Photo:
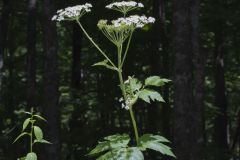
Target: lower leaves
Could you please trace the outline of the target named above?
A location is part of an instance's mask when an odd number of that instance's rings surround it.
[[[175,156],[171,150],[171,148],[165,144],[163,143],[169,143],[169,141],[165,138],[159,135],[145,134],[139,138],[139,145],[137,146],[129,146],[130,139],[129,135],[125,134],[119,135],[121,134],[115,134],[117,135],[112,135],[104,138],[102,142],[99,142],[97,146],[87,155],[90,156],[98,156],[97,160],[144,160],[143,151],[145,151],[149,149],[160,152],[161,154],[170,156],[175,158]]]
[[[32,152],[30,153],[28,153],[25,160],[37,160],[37,157],[36,153]]]

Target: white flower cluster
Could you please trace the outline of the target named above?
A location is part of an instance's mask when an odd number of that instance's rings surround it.
[[[124,18],[118,18],[117,20],[113,20],[112,22],[115,27],[118,27],[122,25],[133,26],[137,28],[141,28],[145,26],[147,24],[153,23],[155,22],[155,18],[151,17],[141,16],[136,15],[132,15],[132,16]]]
[[[115,2],[110,4],[106,6],[106,8],[111,9],[115,8],[114,7],[118,8],[123,7],[133,7],[142,8],[145,6],[141,3],[138,3],[134,1],[124,1],[120,2]]]
[[[124,104],[124,99],[122,98],[118,99],[120,100],[118,101],[122,103],[121,106],[123,109],[129,110],[130,109],[129,105],[130,107],[131,99],[128,97],[125,103]]]
[[[57,11],[57,14],[52,17],[52,20],[60,21],[65,20],[73,20],[77,18],[79,18],[85,14],[86,13],[91,11],[91,9],[92,5],[88,3],[87,3],[83,5],[77,5],[72,7],[68,7],[64,9],[61,9]]]

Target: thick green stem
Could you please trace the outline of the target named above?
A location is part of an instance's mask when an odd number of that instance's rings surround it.
[[[135,137],[137,145],[139,145],[139,140],[138,142],[139,139],[138,130],[135,118],[133,111],[133,106],[130,106],[129,109],[130,115],[134,130]]]
[[[122,55],[121,57],[122,53],[122,45],[121,45],[119,46],[118,47],[118,74],[120,83],[120,87],[122,91],[122,93],[124,97],[125,103],[127,100],[127,95],[123,79],[122,72],[122,63],[121,59]],[[134,114],[132,108],[132,106],[128,106],[129,108],[130,115],[134,131],[136,142],[138,146],[138,138],[139,140],[138,130]]]
[[[104,52],[103,50],[102,52],[102,50],[93,40],[89,35],[81,24],[79,20],[76,20],[78,24],[82,30],[83,32],[86,36],[91,42],[98,50],[108,61],[112,66],[112,67],[117,68],[115,65]]]

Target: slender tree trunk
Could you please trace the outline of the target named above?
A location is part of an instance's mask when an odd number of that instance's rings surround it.
[[[2,74],[4,70],[3,68],[4,64],[4,54],[6,50],[7,46],[7,35],[9,23],[10,5],[10,0],[3,0],[2,3],[2,10],[0,18],[0,103],[3,103],[3,97],[2,99],[3,94],[2,89],[3,88],[2,83],[3,74]],[[0,139],[0,147],[3,151],[5,158],[9,158],[14,157],[7,154],[8,152],[6,148],[10,148],[13,149],[13,146],[10,146],[4,142],[3,138],[1,141]],[[4,118],[2,114],[0,120],[0,130],[2,131],[4,128],[3,120]],[[7,111],[7,115],[4,116],[8,116],[8,112]]]
[[[27,43],[27,103],[28,109],[32,107],[36,107],[36,65],[36,0],[29,0],[28,5],[28,24]]]
[[[81,60],[82,42],[82,32],[79,28],[79,27],[75,22],[73,25],[73,33],[72,37],[73,41],[72,60],[72,87],[77,90],[79,90],[81,87]]]
[[[56,23],[52,21],[51,20],[51,19],[54,14],[53,5],[53,1],[51,0],[45,0],[43,1],[44,9],[43,8],[44,16],[43,28],[44,38],[44,49],[45,55],[44,78],[44,97],[43,104],[45,116],[48,121],[47,130],[47,137],[53,144],[46,147],[46,154],[47,160],[59,160],[60,158],[60,125],[59,118],[60,114],[59,109],[59,93],[58,89],[59,85],[59,79],[57,63],[57,42]]]
[[[203,156],[202,154],[204,142],[204,103],[205,71],[205,55],[200,48],[199,29],[199,18],[200,0],[196,0],[192,3],[191,7],[191,11],[192,17],[191,16],[192,29],[192,33],[191,37],[192,41],[193,61],[194,77],[193,75],[194,83],[194,95],[193,104],[194,104],[193,108],[193,112],[195,113],[193,121],[194,122],[193,129],[192,138],[194,142],[195,146],[193,149],[193,155],[196,157],[191,157],[197,160],[202,160]]]
[[[220,154],[218,153],[225,153],[228,151],[227,130],[227,123],[228,125],[227,118],[227,104],[226,89],[225,85],[224,68],[224,60],[223,39],[222,24],[220,21],[217,30],[216,28],[215,37],[215,104],[218,109],[219,109],[220,113],[216,116],[214,124],[214,131],[213,138],[214,146],[215,144],[217,150],[216,153],[217,153],[215,158],[219,160],[221,160],[226,159],[226,155]]]
[[[194,79],[193,74],[193,55],[197,55],[199,53],[198,38],[198,14],[199,0],[173,0],[174,10],[173,16],[174,36],[174,43],[175,63],[174,90],[174,142],[175,152],[179,160],[196,160],[201,159],[199,148],[199,143],[201,140],[199,133],[197,133],[201,127],[199,123],[199,119],[201,119],[201,113],[197,112],[201,109],[195,107],[202,107],[200,106],[195,106],[193,94],[194,89],[193,82]]]
[[[6,48],[8,27],[8,23],[10,10],[10,0],[3,0],[2,9],[2,13],[0,19],[0,90],[2,90],[2,76],[4,61],[4,53]],[[2,102],[2,92],[0,92],[0,102]]]

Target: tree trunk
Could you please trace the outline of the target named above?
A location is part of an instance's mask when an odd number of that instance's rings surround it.
[[[4,63],[4,53],[6,52],[7,44],[7,39],[8,35],[7,35],[9,23],[10,5],[10,1],[12,0],[3,0],[2,2],[2,6],[0,20],[0,104],[3,104],[3,97],[2,99],[3,94],[2,87],[3,89],[2,82],[3,75],[4,67],[3,69]],[[7,140],[1,139],[0,142],[0,147],[3,151],[3,157],[11,159],[12,158],[17,158],[12,155],[7,154],[9,153],[9,149],[11,150],[15,150],[15,147],[4,142],[8,141],[8,138],[5,139]],[[8,118],[9,114],[7,107],[6,106],[6,111],[5,115],[0,115],[2,117],[0,120],[0,130],[2,131],[4,128],[5,127],[3,121],[4,119]]]
[[[82,41],[82,33],[78,25],[74,22],[73,25],[73,33],[72,37],[73,41],[72,60],[72,85],[73,89],[79,90],[81,87],[81,59]]]
[[[59,116],[60,118],[59,105],[59,93],[58,89],[59,85],[59,79],[57,63],[57,42],[56,23],[50,20],[54,14],[53,5],[53,0],[44,0],[43,2],[44,8],[43,12],[44,12],[43,30],[44,36],[44,50],[45,54],[44,77],[44,84],[43,88],[44,88],[43,106],[45,116],[48,121],[47,130],[47,136],[48,140],[52,142],[53,144],[46,147],[46,158],[44,159],[51,160],[59,160],[60,158],[60,131]]]
[[[198,132],[201,127],[200,121],[202,115],[198,112],[201,106],[194,106],[196,99],[194,99],[193,94],[194,89],[193,82],[194,79],[193,74],[193,55],[198,55],[199,51],[198,40],[198,14],[199,0],[174,0],[173,4],[174,6],[173,20],[174,32],[174,44],[173,42],[175,56],[174,83],[174,144],[176,156],[178,157],[178,160],[196,160],[201,159],[199,148],[199,144],[201,141],[201,137]]]
[[[4,61],[4,54],[7,43],[7,36],[8,24],[10,8],[10,0],[3,0],[2,9],[2,13],[0,19],[0,91],[2,88],[2,76]],[[2,102],[2,92],[0,92],[0,102]]]
[[[36,65],[36,0],[29,0],[28,5],[28,20],[27,47],[27,106],[29,110],[32,107],[36,107]]]
[[[220,113],[221,114],[217,114],[217,115],[214,122],[214,130],[213,139],[214,145],[217,149],[216,153],[216,159],[221,160],[226,159],[226,155],[220,154],[218,153],[225,153],[228,151],[227,132],[227,104],[226,89],[225,85],[224,68],[224,60],[223,41],[222,24],[220,21],[218,24],[218,29],[216,29],[215,36],[215,104],[218,109],[219,109]]]
[[[205,77],[205,53],[200,49],[199,30],[199,16],[200,0],[195,0],[191,7],[192,19],[191,17],[192,27],[192,33],[191,37],[192,41],[193,61],[193,66],[194,72],[193,70],[194,85],[193,92],[194,90],[193,96],[194,94],[193,105],[194,103],[193,109],[195,114],[193,118],[194,126],[193,124],[193,129],[192,138],[195,144],[195,146],[193,149],[193,154],[196,158],[192,157],[196,160],[202,160],[203,156],[202,151],[203,151],[204,139],[204,99]]]

